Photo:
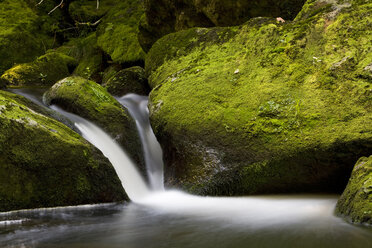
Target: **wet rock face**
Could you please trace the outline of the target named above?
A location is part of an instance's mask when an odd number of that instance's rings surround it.
[[[159,1],[149,0],[145,0],[146,17],[141,21],[139,39],[145,50],[148,50],[155,41],[164,35],[176,31],[178,31],[192,27],[230,26],[239,25],[253,17],[281,17],[287,20],[292,20],[300,10],[306,0],[282,0],[280,1],[268,0],[263,1],[251,0],[180,0],[175,1],[163,0]]]
[[[135,162],[142,168],[144,167],[143,162],[142,149],[135,123],[129,114],[127,110],[122,107],[118,101],[113,97],[101,86],[94,82],[81,77],[73,76],[61,80],[51,87],[51,89],[46,92],[44,96],[47,104],[56,104],[70,112],[74,113],[93,122],[102,128],[112,136],[128,153]]]
[[[345,190],[339,200],[336,207],[336,213],[355,223],[363,223],[372,224],[372,156],[368,157],[361,157],[355,165],[348,184]]]
[[[40,108],[23,97],[0,91],[0,211],[5,211],[29,208],[48,207],[119,201],[127,198],[115,171],[107,159],[98,150],[69,128],[58,122],[37,112]]]
[[[194,28],[170,34],[157,41],[147,55],[146,69],[152,89],[149,107],[153,129],[165,152],[166,170],[168,183],[200,194],[240,194],[298,192],[340,192],[344,189],[354,163],[359,157],[369,155],[372,136],[371,122],[372,118],[370,80],[366,73],[370,64],[370,40],[368,31],[371,4],[367,1],[351,1],[347,6],[331,0],[325,6],[323,1],[309,1],[294,22],[282,22],[272,18],[254,18],[239,27]]]

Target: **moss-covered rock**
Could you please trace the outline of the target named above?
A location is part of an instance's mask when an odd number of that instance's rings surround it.
[[[122,66],[120,64],[116,64],[114,63],[105,69],[102,76],[102,84],[105,85],[109,79],[111,79],[115,74],[121,70],[122,70]]]
[[[45,103],[58,105],[69,111],[79,115],[95,123],[105,130],[125,149],[135,162],[139,164],[140,168],[144,168],[143,163],[142,149],[135,123],[126,110],[101,86],[94,82],[83,78],[74,76],[66,78],[58,82],[49,90],[44,95]]]
[[[21,64],[15,66],[8,70],[1,76],[1,80],[9,86],[50,86],[54,84],[59,80],[69,76],[77,64],[77,61],[73,58],[64,54],[52,51],[38,58],[34,61],[29,63]]]
[[[87,79],[93,80],[96,82],[101,82],[102,78],[101,73],[104,69],[105,66],[104,55],[101,49],[97,45],[97,39],[95,33],[94,33],[83,39],[79,39],[75,40],[78,44],[80,54],[79,63],[75,70],[73,74],[79,76],[83,77]]]
[[[368,157],[363,157],[359,159],[355,166],[348,184],[345,190],[339,200],[336,207],[336,213],[347,218],[349,220],[355,223],[363,223],[372,224],[372,156]]]
[[[17,63],[23,63],[32,61],[45,52],[45,50],[50,48],[53,43],[53,38],[48,37],[44,29],[42,20],[35,11],[31,9],[27,3],[23,0],[16,1],[8,0],[4,0],[0,2],[0,74]]]
[[[47,207],[119,201],[127,198],[114,169],[101,152],[87,142],[77,134],[62,124],[41,114],[37,113],[38,107],[24,98],[4,91],[0,91],[0,211],[5,211],[28,208]]]
[[[364,74],[372,59],[370,55],[372,34],[369,27],[371,20],[371,3],[362,3],[355,1],[333,13],[338,4],[333,0],[334,4],[295,22],[281,23],[274,19],[256,18],[239,27],[225,28],[193,29],[170,34],[157,41],[148,54],[146,62],[146,71],[150,74],[149,83],[153,89],[150,95],[150,112],[153,129],[164,149],[166,166],[166,178],[169,184],[181,185],[189,191],[212,194],[243,194],[275,192],[333,191],[339,192],[344,188],[353,164],[359,157],[369,155],[372,145],[371,82]]]
[[[237,0],[179,0],[175,1],[171,0],[149,0],[144,2],[146,16],[141,19],[139,39],[146,52],[155,41],[166,34],[176,31],[178,31],[193,27],[230,26],[238,25],[243,23],[253,17],[281,17],[285,19],[293,19],[300,10],[305,0]]]
[[[102,20],[102,22],[97,29],[97,44],[103,51],[109,55],[114,62],[125,64],[142,64],[144,59],[145,54],[140,45],[137,38],[138,29],[138,25],[140,18],[144,12],[141,1],[137,0],[130,0],[126,1],[120,1],[116,4],[115,8],[111,8]]]
[[[103,85],[107,90],[110,94],[117,96],[122,96],[129,93],[133,93],[141,95],[147,95],[150,91],[145,74],[144,68],[138,66],[134,66],[136,67],[127,68],[120,71],[115,74],[109,79],[108,79],[107,83]]]

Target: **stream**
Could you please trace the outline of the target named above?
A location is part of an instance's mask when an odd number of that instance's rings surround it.
[[[70,119],[85,138],[103,152],[113,165],[131,201],[127,203],[118,203],[26,210],[0,213],[0,247],[105,247],[146,248],[157,247],[172,248],[195,247],[229,247],[233,248],[248,247],[256,248],[273,247],[325,247],[350,247],[363,248],[372,247],[372,232],[371,228],[349,224],[342,219],[333,215],[338,195],[289,195],[234,197],[209,197],[195,196],[175,190],[163,189],[161,150],[151,129],[148,119],[147,98],[131,94],[118,99],[129,111],[136,121],[143,145],[146,163],[150,181],[149,186],[138,172],[135,166],[115,142],[98,127],[83,118],[66,112],[53,105],[52,108]],[[42,106],[41,93],[26,89],[11,90],[25,96]]]

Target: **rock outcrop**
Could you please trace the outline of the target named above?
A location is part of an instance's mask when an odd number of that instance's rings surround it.
[[[336,213],[355,223],[359,223],[372,224],[372,156],[368,157],[363,157],[359,159],[355,166],[348,184],[345,190],[339,200],[336,207]]]
[[[196,193],[225,195],[285,192],[342,192],[355,161],[370,152],[372,139],[371,82],[366,75],[366,67],[371,64],[369,26],[371,3],[367,1],[308,1],[294,22],[284,23],[273,18],[254,18],[239,27],[195,28],[167,35],[156,42],[147,56],[146,67],[150,85],[153,89],[150,95],[150,110],[152,126],[164,149],[166,165],[166,177],[168,184],[179,186]]]

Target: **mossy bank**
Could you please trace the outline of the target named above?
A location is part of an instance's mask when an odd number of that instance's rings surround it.
[[[268,18],[253,18],[242,26],[221,28],[195,28],[165,36],[154,44],[146,59],[146,70],[149,76],[149,84],[153,89],[150,96],[150,110],[152,126],[164,149],[166,165],[166,178],[168,183],[197,193],[226,195],[285,192],[342,192],[354,163],[360,156],[368,155],[372,147],[371,74],[366,68],[371,65],[371,3],[367,1],[308,1],[294,22],[283,22]]]
[[[123,189],[114,169],[103,154],[70,129],[62,124],[37,112],[39,107],[26,99],[8,92],[0,91],[0,211],[5,211],[28,208],[47,207],[118,201],[127,199]]]

